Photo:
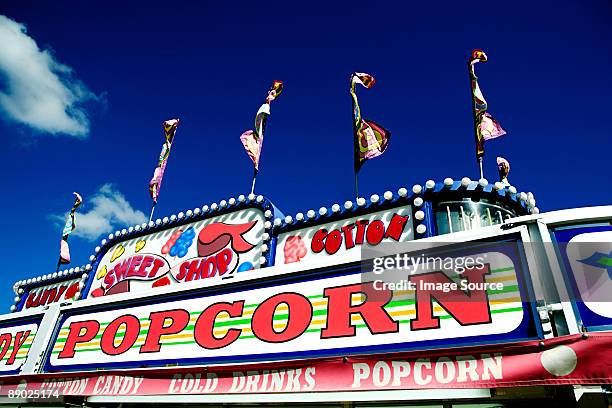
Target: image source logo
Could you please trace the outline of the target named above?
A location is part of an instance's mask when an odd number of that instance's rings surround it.
[[[97,268],[89,295],[94,297],[145,290],[194,281],[200,281],[204,284],[219,279],[231,278],[236,273],[249,271],[258,267],[261,254],[261,243],[264,226],[263,215],[258,209],[249,209],[187,224],[160,232],[147,235],[114,245],[104,254]]]

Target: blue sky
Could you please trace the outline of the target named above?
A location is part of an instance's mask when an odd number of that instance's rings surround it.
[[[612,84],[612,6],[607,2],[439,2],[432,6],[414,2],[302,2],[209,2],[44,2],[3,0],[0,11],[0,91],[0,166],[4,184],[0,210],[3,228],[0,310],[8,310],[13,298],[11,287],[16,280],[55,271],[63,214],[71,207],[75,190],[86,200],[77,215],[77,234],[70,238],[74,266],[85,264],[101,236],[145,217],[151,205],[147,187],[162,143],[161,121],[177,117],[181,119],[155,215],[162,216],[248,192],[253,168],[238,138],[251,125],[273,79],[283,79],[286,91],[274,102],[266,135],[256,192],[267,196],[288,215],[353,198],[351,106],[347,82],[352,71],[370,72],[378,79],[375,88],[358,90],[363,114],[392,131],[390,147],[382,157],[366,163],[360,173],[360,188],[363,196],[448,177],[476,179],[469,86],[466,62],[472,48],[484,48],[490,61],[476,68],[491,112],[509,134],[486,145],[485,172],[490,181],[496,178],[495,156],[502,155],[511,162],[510,181],[522,191],[533,191],[541,211],[580,206],[610,204],[610,99]]]

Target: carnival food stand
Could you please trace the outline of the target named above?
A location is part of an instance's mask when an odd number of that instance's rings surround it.
[[[573,209],[540,214],[533,196],[497,182],[447,179],[442,182],[431,181],[404,188],[286,216],[263,195],[241,195],[121,230],[100,241],[87,265],[16,282],[13,312],[0,317],[0,359],[2,403],[16,406],[43,405],[125,406],[131,404],[310,404],[338,406],[460,406],[467,403],[509,407],[535,402],[559,406],[605,399],[611,377],[612,315],[609,305],[611,289],[612,207]]]

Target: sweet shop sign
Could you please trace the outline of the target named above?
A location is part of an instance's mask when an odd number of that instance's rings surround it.
[[[243,272],[258,268],[262,251],[261,245],[265,219],[261,210],[250,208],[174,227],[115,244],[104,254],[96,267],[88,297],[98,297],[121,293],[149,290],[153,288],[178,285],[185,282],[200,281],[203,286],[219,280],[232,278],[236,273]]]
[[[345,219],[279,234],[276,252],[275,265],[287,264],[297,262],[311,263],[323,260],[331,255],[355,254],[357,260],[362,250],[375,247],[382,243],[401,242],[413,240],[414,238],[411,205]]]
[[[88,369],[142,366],[163,366],[170,363],[193,364],[210,364],[264,360],[269,361],[308,357],[382,352],[431,347],[432,343],[462,344],[503,339],[525,338],[528,304],[523,303],[524,295],[520,278],[520,263],[512,253],[500,251],[474,254],[487,262],[467,269],[460,276],[449,276],[446,272],[427,268],[405,278],[412,283],[413,289],[392,289],[363,278],[359,267],[347,275],[312,278],[302,276],[294,282],[236,292],[174,300],[109,306],[108,310],[91,312],[75,310],[63,318],[49,354],[46,369],[50,371],[66,369]],[[460,281],[466,281],[472,290],[466,291],[441,284]]]

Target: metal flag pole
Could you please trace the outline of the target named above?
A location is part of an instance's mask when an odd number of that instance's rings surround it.
[[[157,203],[153,203],[150,214],[149,221],[150,223],[152,220],[153,216],[156,204]]]
[[[350,80],[350,90],[352,106],[351,118],[353,133],[352,135],[353,139],[353,146],[354,166],[355,186],[356,202],[359,198],[358,185],[358,173],[359,169],[358,162],[359,164],[358,152],[359,146],[357,138],[357,127],[355,119],[356,117],[356,97],[355,90],[353,82],[353,75],[351,75]]]
[[[258,175],[258,171],[255,167],[253,176],[251,189],[250,194],[254,194],[254,189],[256,181],[257,173]]]
[[[484,179],[483,166],[483,159],[482,157],[478,157],[479,168],[480,172],[480,178],[483,179]]]

